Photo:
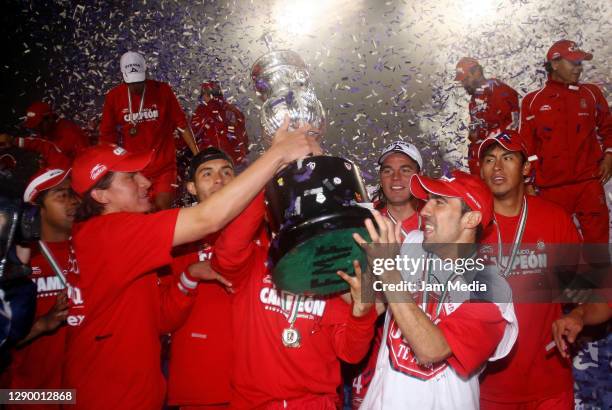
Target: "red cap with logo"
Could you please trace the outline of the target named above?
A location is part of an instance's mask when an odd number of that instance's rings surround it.
[[[32,203],[33,204],[40,193],[56,186],[63,182],[70,172],[70,169],[66,170],[58,168],[46,168],[42,169],[32,176],[25,190],[23,198],[24,202]]]
[[[481,159],[487,149],[494,144],[498,144],[508,151],[520,152],[525,156],[526,160],[529,156],[526,145],[525,145],[518,132],[514,130],[502,130],[498,129],[490,133],[488,137],[480,144],[478,151],[478,158]]]
[[[485,227],[492,221],[493,215],[493,197],[491,191],[481,179],[477,177],[458,170],[453,170],[450,177],[444,176],[439,179],[435,179],[416,174],[411,177],[410,184],[410,191],[414,197],[427,201],[430,194],[438,195],[444,197],[453,197],[462,199],[473,211],[480,211],[482,216],[481,224]]]
[[[41,101],[37,101],[30,105],[26,112],[26,116],[23,125],[27,128],[33,129],[38,126],[45,116],[52,114],[52,109],[50,104]]]
[[[100,145],[86,149],[75,158],[72,168],[72,187],[74,191],[81,195],[89,190],[109,172],[135,172],[140,171],[148,165],[152,157],[153,151],[136,154],[131,154],[124,149],[114,144],[100,144]]]
[[[594,56],[591,54],[581,50],[577,47],[575,42],[568,40],[560,40],[553,44],[548,51],[546,57],[547,61],[551,61],[560,58],[562,58],[572,62],[577,62],[585,60],[591,60]]]
[[[480,65],[476,59],[469,57],[463,57],[458,61],[456,68],[456,72],[455,81],[463,81],[466,77],[469,72],[472,68]]]

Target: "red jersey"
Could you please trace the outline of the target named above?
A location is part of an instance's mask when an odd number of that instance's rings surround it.
[[[487,400],[498,402],[518,402],[535,400],[558,394],[573,389],[571,363],[563,359],[555,349],[547,352],[546,347],[553,339],[552,332],[552,323],[562,316],[561,305],[557,303],[526,303],[518,301],[514,305],[519,327],[518,339],[512,352],[505,358],[487,365],[481,385],[481,396]],[[580,243],[577,230],[571,219],[561,207],[538,197],[527,195],[528,213],[524,232],[521,243],[526,245],[521,247],[513,264],[506,278],[512,289],[514,294],[533,287],[534,283],[545,283],[549,261],[545,251],[546,245],[555,244]],[[495,216],[501,235],[502,244],[512,244],[520,216],[506,217],[496,213]],[[497,230],[493,224],[485,233],[482,244],[493,244],[492,249],[493,254],[497,259]]]
[[[198,292],[192,309],[184,324],[173,332],[171,338],[168,385],[168,404],[172,406],[198,406],[225,403],[230,402],[230,380],[231,358],[231,313],[230,296],[221,284],[216,282],[201,282],[198,286]],[[174,258],[172,269],[175,277],[186,271],[188,266],[199,261],[208,260],[212,257],[214,238],[208,237],[203,241],[176,248],[173,252]]]
[[[199,148],[204,149],[211,146],[222,150],[230,156],[235,164],[240,164],[245,158],[248,153],[248,137],[246,131],[246,124],[244,116],[238,108],[222,99],[218,98],[212,98],[209,102],[201,104],[197,107],[191,121],[191,125]]]
[[[20,148],[37,152],[41,156],[44,163],[41,167],[57,167],[63,169],[67,169],[71,167],[72,159],[66,156],[57,145],[47,140],[40,138],[36,138],[30,137],[26,138],[20,137],[17,141]]]
[[[64,355],[66,328],[63,324],[52,333],[42,335],[26,345],[12,351],[12,361],[9,369],[10,377],[9,389],[61,389],[61,378]],[[61,280],[57,277],[44,257],[36,247],[33,251],[30,263],[32,270],[31,278],[37,286],[36,312],[35,316],[36,320],[45,315],[55,305],[57,296],[65,287]],[[46,242],[55,259],[66,276],[69,256],[69,241],[63,242]],[[59,405],[45,404],[41,405],[7,406],[7,409],[17,408],[40,409],[60,409]]]
[[[508,85],[496,79],[488,79],[484,85],[478,88],[470,100],[469,107],[470,122],[469,126],[472,131],[474,131],[479,142],[487,138],[490,132],[498,128],[506,129],[507,128],[518,129],[519,119],[519,112],[518,93]]]
[[[551,80],[548,80],[544,88],[528,94],[523,100],[521,108],[521,121],[520,134],[528,149],[530,155],[535,155],[536,185],[542,187],[549,187],[583,181],[597,178],[599,163],[603,156],[602,147],[598,139],[602,139],[604,151],[612,151],[612,119],[607,101],[598,87],[592,84],[580,84],[570,85]]]
[[[125,82],[110,90],[106,96],[100,126],[100,142],[117,143],[120,136],[122,146],[131,153],[155,150],[155,155],[143,174],[147,176],[176,168],[176,157],[174,141],[174,132],[177,128],[183,130],[187,127],[187,122],[184,114],[171,88],[167,83],[151,80],[145,80],[144,102],[140,111],[142,96],[135,93],[131,95],[131,111],[128,105],[128,87]],[[136,132],[135,136],[130,134],[134,128]]]
[[[353,379],[351,393],[351,404],[353,409],[358,409],[365,398],[370,383],[374,375],[376,366],[377,358],[381,343],[384,325],[384,321],[378,320],[376,327],[376,331],[370,349],[361,365],[361,369],[358,375]],[[402,221],[402,233],[404,238],[411,231],[420,229],[421,219],[419,213],[419,208],[410,217]],[[386,207],[380,211],[383,216],[390,216]]]
[[[352,363],[358,362],[368,350],[373,333],[376,313],[374,308],[366,316],[358,318],[353,316],[351,306],[338,297],[305,297],[276,289],[267,266],[267,241],[264,237],[259,241],[265,209],[262,193],[249,206],[246,210],[222,231],[216,242],[212,262],[213,268],[233,283],[236,293],[232,296],[233,324],[232,408],[280,408],[286,399],[290,407],[305,408],[309,405],[334,407],[338,399],[337,390],[341,382],[339,359]],[[291,316],[295,317],[294,327],[301,335],[300,347],[285,347],[282,340],[283,331],[289,328]]]
[[[161,408],[165,395],[165,382],[161,372],[159,334],[173,329],[178,319],[185,320],[194,299],[182,293],[178,286],[172,286],[162,293],[153,270],[172,262],[171,253],[175,225],[179,210],[174,209],[151,214],[117,213],[99,216],[74,225],[68,281],[69,297],[72,303],[68,318],[67,349],[63,378],[63,387],[77,389],[76,409],[146,409]],[[181,316],[175,312],[180,308],[184,311]]]

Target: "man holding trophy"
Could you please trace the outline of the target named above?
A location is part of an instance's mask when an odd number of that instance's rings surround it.
[[[263,191],[238,217],[222,230],[217,240],[211,266],[233,284],[234,293],[232,302],[233,324],[232,408],[299,408],[336,409],[339,404],[338,387],[341,383],[340,360],[355,363],[363,357],[369,348],[377,315],[372,303],[361,303],[359,282],[347,275],[338,278],[337,269],[351,271],[352,261],[360,250],[352,248],[352,238],[341,242],[341,231],[361,227],[369,212],[355,205],[367,198],[355,166],[348,161],[335,157],[315,156],[294,162],[278,173],[266,186],[268,210],[265,205]],[[266,135],[306,122],[316,128],[319,135],[324,127],[324,111],[308,82],[308,73],[301,58],[290,50],[267,53],[255,63],[252,71],[256,89],[267,100],[262,109],[262,121]],[[270,244],[264,219],[266,212],[276,236]],[[351,288],[352,302],[337,295],[348,288],[347,282]],[[341,165],[334,169],[333,162]]]

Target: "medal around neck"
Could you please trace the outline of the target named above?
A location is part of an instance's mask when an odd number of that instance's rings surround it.
[[[300,347],[301,336],[298,330],[292,326],[284,329],[282,333],[282,341],[284,346],[290,348],[296,348]]]
[[[281,289],[300,294],[315,294],[324,295],[348,290],[348,286],[336,273],[339,269],[354,275],[352,261],[356,259],[365,267],[365,255],[352,238],[352,233],[359,232],[364,238],[368,238],[363,221],[371,216],[370,212],[357,204],[368,202],[368,196],[358,168],[354,163],[343,158],[330,156],[314,156],[293,162],[277,174],[266,186],[266,197],[268,204],[268,219],[276,235],[270,247],[270,259],[273,265],[272,274],[275,283]],[[290,118],[292,128],[298,128],[301,123],[307,123],[324,133],[326,123],[324,110],[316,95],[307,66],[298,54],[291,50],[270,51],[258,59],[252,67],[251,75],[256,93],[264,102],[261,112],[261,123],[268,143],[287,114]],[[289,328],[286,336],[294,335]],[[285,344],[285,331],[282,338]]]

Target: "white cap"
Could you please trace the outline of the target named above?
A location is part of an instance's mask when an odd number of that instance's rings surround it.
[[[415,161],[418,165],[420,170],[424,169],[423,168],[423,161],[420,153],[416,146],[410,143],[405,142],[401,141],[396,141],[386,146],[383,150],[381,155],[378,160],[378,164],[381,165],[386,157],[392,153],[397,152],[402,153],[410,158]]]
[[[122,55],[120,62],[121,70],[125,82],[130,83],[141,82],[145,80],[146,74],[146,65],[144,57],[140,54],[136,52],[128,51]]]

